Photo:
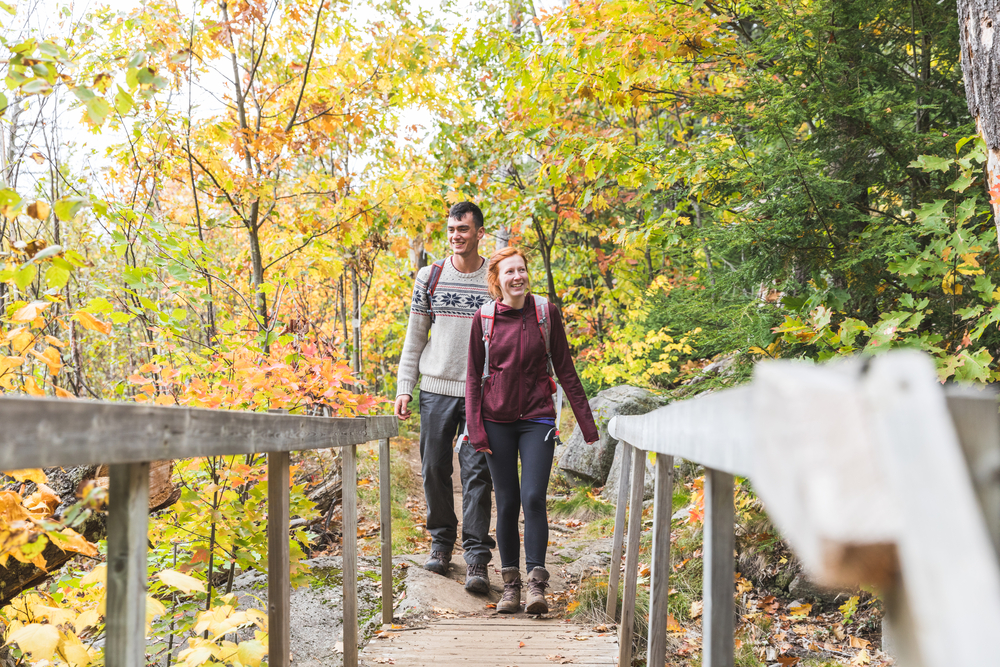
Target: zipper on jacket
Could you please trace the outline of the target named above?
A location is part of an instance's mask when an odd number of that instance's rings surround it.
[[[518,419],[520,420],[523,415],[523,388],[524,384],[523,379],[523,357],[525,342],[525,334],[526,328],[525,321],[525,317],[527,309],[526,305],[521,309],[522,319],[522,325],[521,334],[519,338],[518,363],[518,374],[519,380],[518,385],[519,395],[519,414]]]

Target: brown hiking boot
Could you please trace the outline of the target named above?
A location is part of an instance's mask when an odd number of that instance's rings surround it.
[[[520,612],[520,605],[521,581],[519,567],[510,567],[508,568],[502,568],[502,577],[504,585],[504,589],[502,597],[500,601],[497,605],[497,612],[503,614],[510,614]]]
[[[540,567],[535,567],[528,576],[526,584],[527,588],[525,613],[530,614],[543,614],[548,613],[548,607],[545,596],[545,589],[549,587],[548,581],[549,577],[548,571]]]
[[[467,573],[465,583],[465,589],[470,592],[474,593],[485,594],[489,593],[489,582],[487,565],[483,563],[477,564],[469,564],[467,568]]]
[[[452,551],[442,551],[432,550],[430,556],[423,566],[424,569],[442,575],[447,575],[448,570],[452,555]]]

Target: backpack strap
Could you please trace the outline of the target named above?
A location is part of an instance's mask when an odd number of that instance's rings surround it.
[[[427,310],[431,324],[435,324],[435,315],[433,309],[433,297],[441,275],[443,271],[444,263],[447,259],[441,259],[434,262],[431,266],[430,273],[426,287],[425,292],[427,303]]]
[[[549,377],[555,378],[554,368],[551,351],[551,322],[548,316],[547,299],[538,295],[531,294],[534,303],[537,321],[544,341],[547,360],[547,370]]]
[[[486,381],[490,375],[489,370],[489,350],[490,340],[493,332],[496,308],[496,301],[489,301],[480,308],[480,313],[483,332],[483,337],[485,356],[484,366],[481,381],[483,388]]]

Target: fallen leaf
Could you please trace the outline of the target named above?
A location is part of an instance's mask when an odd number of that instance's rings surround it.
[[[789,609],[789,615],[793,617],[807,617],[811,611],[812,605],[808,603],[804,603],[797,605],[791,606]]]
[[[59,631],[54,625],[32,623],[16,630],[7,637],[7,643],[17,643],[20,649],[31,654],[32,660],[49,660],[54,654],[59,641]]]
[[[865,649],[869,646],[870,642],[866,640],[853,636],[849,636],[849,645],[853,648]]]
[[[690,608],[689,615],[691,619],[695,619],[701,616],[703,612],[703,601],[696,600],[692,602]]]
[[[519,641],[518,647],[521,648],[525,647],[526,645],[522,640],[520,643]]]
[[[792,656],[780,656],[776,658],[776,662],[783,667],[791,667],[795,665],[800,662],[801,658]]]
[[[851,661],[851,665],[868,665],[871,661],[871,657],[865,649],[862,649]]]

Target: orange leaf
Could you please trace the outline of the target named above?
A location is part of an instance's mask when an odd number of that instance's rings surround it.
[[[111,333],[112,328],[110,324],[100,321],[88,313],[81,310],[74,313],[73,318],[79,321],[83,327],[107,335]]]
[[[29,395],[36,396],[44,396],[45,394],[44,390],[40,388],[33,377],[27,377],[24,381],[24,389]]]
[[[15,321],[19,321],[30,322],[37,318],[50,304],[49,302],[35,301],[24,306],[17,311],[15,313],[12,318]]]

